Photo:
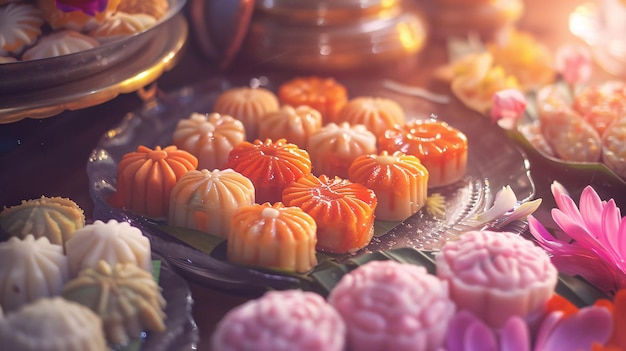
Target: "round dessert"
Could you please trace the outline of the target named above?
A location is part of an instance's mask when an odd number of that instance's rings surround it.
[[[351,125],[345,121],[339,124],[331,123],[324,126],[317,132],[310,136],[306,148],[309,152],[313,168],[313,173],[317,175],[326,175],[330,177],[337,176],[341,178],[349,178],[348,169],[350,165],[357,157],[368,154],[377,153],[376,140],[376,136],[363,125]]]
[[[211,340],[212,349],[217,350],[242,351],[248,350],[265,351],[285,351],[289,350],[318,351],[343,351],[345,344],[345,324],[338,314],[321,296],[311,292],[305,292],[298,290],[288,290],[286,291],[268,291],[261,297],[247,302],[229,311],[219,323]]]
[[[539,117],[541,125],[541,132],[548,143],[556,155],[561,159],[566,161],[583,162],[600,162],[602,153],[602,140],[598,132],[577,113],[568,106],[558,111],[554,111],[548,114],[540,113]]]
[[[281,84],[278,91],[278,97],[281,104],[295,106],[305,105],[313,108],[321,113],[323,124],[334,122],[337,115],[346,103],[348,99],[346,87],[334,79],[314,76],[298,77]]]
[[[196,169],[198,165],[198,159],[190,153],[179,149],[174,145],[163,148],[157,146],[153,149],[140,145],[135,152],[130,152],[124,155],[117,166],[117,174],[116,191],[109,200],[114,207],[125,208],[136,213],[150,217],[157,218],[166,217],[169,211],[170,193],[177,180],[188,171]]]
[[[416,156],[427,169],[429,173],[428,184],[429,188],[449,185],[463,179],[466,174],[468,146],[467,137],[459,130],[442,121],[432,120],[414,120],[386,131],[378,140],[380,149],[392,153],[398,151],[407,154]]]
[[[393,350],[398,351],[421,351],[438,350],[443,344],[448,325],[455,312],[455,306],[448,294],[448,285],[427,272],[424,267],[391,261],[372,261],[346,274],[330,292],[328,301],[339,313],[347,325],[348,350],[373,351]]]
[[[593,84],[586,87],[574,97],[572,108],[576,111],[597,131],[600,136],[603,136],[605,131],[615,122],[626,114],[626,83],[621,81],[608,81],[601,84]]]
[[[111,265],[101,259],[95,267],[82,270],[79,275],[64,286],[62,295],[66,300],[75,302],[87,307],[99,316],[102,321],[107,341],[113,344],[122,345],[127,345],[129,341],[140,338],[143,331],[161,332],[165,330],[164,320],[165,316],[164,309],[166,302],[162,296],[159,285],[155,281],[152,274],[132,263],[119,263]]]
[[[622,117],[607,130],[604,136],[602,150],[603,150],[602,159],[605,164],[613,171],[626,180],[626,117]]]
[[[322,175],[318,178],[314,174],[309,174],[292,183],[285,188],[282,195],[284,203],[288,206],[297,206],[314,218],[317,225],[317,250],[335,253],[342,253],[355,252],[369,244],[373,236],[374,230],[374,214],[377,204],[376,196],[373,191],[360,184],[336,177],[332,178]]]
[[[161,18],[168,12],[169,6],[169,2],[166,0],[124,0],[119,3],[118,10],[119,11],[131,14],[146,14],[152,16],[157,19]]]
[[[100,260],[104,260],[113,265],[117,263],[133,263],[149,272],[152,272],[151,253],[151,247],[149,239],[143,235],[140,229],[132,226],[127,222],[119,222],[111,218],[107,223],[99,220],[76,231],[73,237],[66,242],[66,252],[71,277],[75,277],[81,270],[92,267],[96,267]]]
[[[289,142],[297,145],[301,148],[305,148],[308,140],[311,135],[322,128],[322,118],[320,112],[311,107],[303,105],[295,107],[288,105],[283,105],[280,110],[266,114],[263,118],[259,120],[259,139],[271,139],[276,140],[283,138]]]
[[[65,29],[69,29],[81,32],[85,32],[91,30],[104,20],[105,17],[114,13],[117,9],[121,0],[107,0],[105,9],[101,11],[95,10],[93,15],[87,14],[80,10],[70,11],[66,11],[58,7],[56,0],[37,0],[37,7],[43,11],[44,20],[55,30]]]
[[[157,21],[156,17],[146,14],[132,14],[121,12],[119,10],[109,16],[105,17],[103,21],[94,28],[88,32],[89,37],[97,39],[100,43],[105,43],[124,38],[143,31],[155,25]]]
[[[349,181],[361,184],[374,191],[378,203],[375,212],[376,220],[397,221],[402,221],[416,213],[425,205],[427,197],[428,171],[421,163],[417,157],[399,152],[389,153],[385,151],[379,154],[364,155],[356,158],[349,168]]]
[[[246,139],[250,141],[254,140],[258,138],[258,124],[260,119],[269,112],[277,111],[280,107],[279,102],[275,94],[269,90],[261,87],[254,88],[248,87],[238,87],[226,90],[218,96],[215,102],[213,110],[218,113],[232,116],[243,123],[246,133]]]
[[[36,238],[45,237],[52,243],[62,245],[70,238],[72,237],[75,231],[85,226],[85,218],[84,211],[73,201],[67,198],[55,197],[50,198],[43,196],[39,199],[25,200],[19,205],[4,208],[0,213],[0,228],[5,232],[12,236],[23,238],[27,235],[32,235]]]
[[[5,317],[0,316],[0,338],[4,350],[34,351],[109,351],[105,338],[101,319],[89,309],[79,304],[71,302],[59,297],[53,298],[42,298]]]
[[[63,246],[51,244],[46,237],[35,238],[31,235],[27,235],[23,240],[12,236],[8,241],[0,243],[0,268],[0,305],[4,312],[10,312],[43,297],[51,297],[60,294],[63,286],[69,279],[68,260],[63,251]]]
[[[274,203],[282,200],[282,190],[290,183],[297,180],[311,172],[311,163],[308,152],[293,144],[289,143],[284,139],[280,139],[275,142],[267,138],[264,142],[256,139],[254,143],[246,142],[241,143],[231,151],[227,167],[239,172],[252,181],[255,189],[255,198],[257,203],[269,202]]]
[[[239,206],[255,204],[255,188],[251,181],[241,174],[231,169],[209,171],[206,169],[189,171],[181,177],[171,191],[169,215],[167,223],[171,225],[199,230],[222,237],[227,239],[230,229],[230,222],[234,212]]]
[[[26,50],[22,56],[22,60],[28,60],[41,59],[53,57],[70,54],[94,48],[100,45],[99,41],[91,37],[72,30],[62,30],[44,36],[39,39],[35,45]]]
[[[339,113],[336,119],[337,122],[347,122],[352,125],[362,124],[377,137],[383,133],[388,129],[392,128],[396,125],[401,125],[405,123],[405,116],[403,108],[394,100],[388,98],[380,97],[362,96],[349,100]]]
[[[172,143],[180,149],[188,151],[198,159],[198,169],[222,169],[227,165],[229,152],[241,142],[245,141],[245,130],[242,122],[228,115],[223,115],[216,113],[207,114],[193,113],[188,118],[182,119],[178,122],[173,134],[173,139]]]
[[[508,318],[515,315],[523,318],[530,317],[535,313],[542,310],[547,300],[553,295],[558,279],[558,273],[546,252],[521,236],[506,232],[478,231],[470,231],[460,236],[458,241],[448,241],[436,255],[436,273],[439,278],[448,282],[451,296],[459,310],[468,310],[493,328],[501,327]]]
[[[0,6],[0,52],[7,52],[19,54],[26,47],[34,43],[42,33],[42,28],[44,21],[42,12],[33,5],[25,3],[9,3],[4,5]]]
[[[232,217],[227,244],[228,261],[240,264],[274,268],[288,271],[305,272],[309,270],[317,264],[315,248],[317,242],[316,237],[316,223],[314,219],[298,207],[285,207],[282,202],[277,202],[272,205],[268,203],[243,206],[236,209]]]

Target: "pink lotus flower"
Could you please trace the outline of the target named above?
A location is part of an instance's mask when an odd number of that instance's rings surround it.
[[[581,45],[565,45],[558,49],[555,56],[555,61],[556,69],[562,76],[565,81],[571,86],[585,83],[590,79],[592,72],[592,59],[588,49]]]
[[[496,92],[493,96],[491,111],[492,122],[497,122],[503,129],[513,129],[523,114],[527,104],[526,96],[520,91],[516,89],[506,89]]]
[[[65,12],[81,11],[86,14],[90,16],[95,16],[97,13],[102,12],[106,9],[109,0],[56,0],[56,7]]]
[[[567,302],[559,304],[560,309],[547,309],[545,316],[539,320],[539,326],[535,335],[531,332],[532,328],[526,320],[520,316],[512,316],[505,323],[502,328],[495,330],[471,313],[465,310],[458,311],[450,322],[445,342],[446,351],[471,351],[475,350],[488,351],[543,351],[566,350],[589,350],[600,345],[605,345],[611,338],[614,327],[614,321],[613,314],[607,306],[598,305],[590,306],[579,309]],[[557,300],[565,300],[561,296],[556,295]]]
[[[620,209],[616,205],[614,200],[602,201],[591,186],[587,186],[583,191],[580,198],[580,210],[560,183],[555,182],[550,186],[558,208],[552,210],[552,217],[562,231],[552,234],[532,216],[528,217],[530,231],[540,246],[550,254],[552,263],[563,273],[570,275],[579,275],[610,296],[620,289],[626,287],[626,218],[621,217]]]

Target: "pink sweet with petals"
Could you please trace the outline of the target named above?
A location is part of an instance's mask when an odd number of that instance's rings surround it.
[[[493,101],[491,109],[491,113],[492,121],[498,123],[502,128],[509,129],[513,129],[523,114],[527,104],[526,96],[520,91],[516,89],[506,89],[496,92],[493,96]]]
[[[565,82],[573,86],[574,85],[586,83],[590,79],[592,72],[592,60],[591,55],[588,49],[581,45],[566,45],[559,48],[556,53],[555,60],[556,69],[562,76]]]

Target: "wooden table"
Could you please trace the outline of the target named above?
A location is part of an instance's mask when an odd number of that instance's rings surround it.
[[[85,167],[88,156],[102,134],[120,122],[127,112],[138,109],[143,102],[134,94],[127,94],[98,106],[78,111],[70,111],[54,117],[42,120],[27,119],[12,124],[0,125],[0,206],[16,205],[23,199],[37,198],[42,195],[69,197],[78,203],[85,211],[88,218],[94,207],[89,197],[87,177]],[[568,15],[578,3],[570,0],[526,0],[525,14],[519,23],[519,27],[534,34],[553,49],[562,43],[578,41],[567,31]],[[229,309],[245,301],[249,297],[230,294],[190,283],[194,301],[194,316],[200,331],[199,350],[209,350],[208,341],[217,322]],[[167,92],[215,75],[215,65],[202,57],[192,40],[179,65],[158,79],[158,86],[162,91]],[[540,220],[549,218],[549,211],[554,205],[548,187],[554,179],[563,182],[576,197],[584,186],[595,181],[593,176],[576,177],[544,164],[540,159],[531,159],[531,172],[537,188],[537,197],[542,197],[544,202],[537,214]],[[445,59],[442,43],[431,43],[416,60],[418,69],[403,77],[406,81],[426,86],[430,84],[430,73],[433,67]],[[596,184],[602,198],[621,197],[619,201],[623,207],[626,189],[609,184]],[[460,103],[453,103],[442,113],[469,113]],[[232,71],[239,69],[236,65]]]

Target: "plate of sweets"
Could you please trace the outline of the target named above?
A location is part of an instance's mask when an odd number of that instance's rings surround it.
[[[523,217],[538,207],[526,157],[499,127],[476,115],[445,114],[449,105],[424,107],[424,102],[386,89],[383,82],[314,76],[216,77],[162,96],[154,103],[127,115],[120,125],[104,134],[89,158],[87,167],[95,219],[128,221],[142,228],[151,238],[153,249],[163,255],[182,275],[209,286],[238,291],[263,291],[268,288],[319,287],[318,272],[364,254],[401,248],[436,250],[468,229],[488,227],[497,230],[508,228],[519,233],[527,229]]]
[[[34,85],[39,89],[55,86],[82,78],[116,66],[134,55],[154,38],[154,29],[165,23],[181,10],[185,3],[185,0],[100,0],[76,2],[70,1],[40,0],[33,1],[0,1],[0,78],[0,93],[14,94],[31,90]]]
[[[190,290],[185,280],[176,274],[164,258],[153,252],[149,240],[139,228],[115,220],[87,222],[82,209],[69,198],[43,196],[37,199],[24,200],[19,204],[4,208],[0,213],[0,229],[3,239],[0,243],[2,267],[0,271],[0,304],[2,312],[0,319],[0,338],[6,348],[16,350],[107,350],[130,351],[153,350],[195,350],[198,340],[198,332],[191,313],[192,302]]]
[[[626,153],[623,148],[626,137],[623,100],[626,84],[620,80],[598,80],[593,78],[592,55],[587,47],[580,45],[564,45],[552,51],[529,33],[513,30],[498,41],[482,43],[471,40],[452,42],[449,48],[450,63],[443,65],[436,70],[435,76],[450,84],[451,91],[463,104],[497,122],[504,130],[530,154],[536,155],[546,163],[584,180],[590,176],[599,184],[606,184],[620,187],[626,185]],[[519,55],[520,50],[526,54]]]

